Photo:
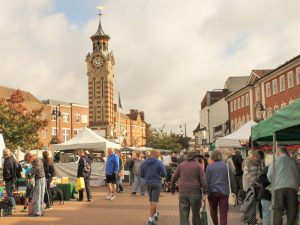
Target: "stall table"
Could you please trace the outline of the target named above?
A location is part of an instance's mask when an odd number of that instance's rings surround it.
[[[75,198],[74,195],[76,193],[77,193],[75,188],[75,184],[73,183],[67,183],[65,184],[57,184],[56,187],[60,189],[63,193],[63,197],[65,201],[68,201]]]

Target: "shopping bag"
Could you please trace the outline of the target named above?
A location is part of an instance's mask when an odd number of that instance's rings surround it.
[[[237,202],[236,195],[234,193],[230,193],[229,196],[228,201],[229,205],[235,206]]]
[[[83,177],[79,177],[78,179],[77,177],[76,185],[76,189],[77,191],[85,189],[84,177],[83,179]]]
[[[210,215],[210,213],[208,207],[207,207],[205,202],[204,201],[200,210],[200,217],[201,225],[214,225],[214,224]]]

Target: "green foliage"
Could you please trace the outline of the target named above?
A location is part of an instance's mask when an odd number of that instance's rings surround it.
[[[5,145],[12,150],[15,150],[19,147],[23,151],[42,148],[42,144],[39,140],[39,131],[45,128],[47,124],[46,120],[42,118],[43,107],[29,111],[28,111],[24,105],[24,99],[20,90],[15,91],[9,99],[0,99],[0,133],[2,133],[5,141]]]
[[[148,146],[157,149],[163,149],[170,150],[177,153],[181,151],[181,150],[189,147],[188,143],[190,139],[189,137],[185,137],[182,135],[171,133],[164,132],[163,129],[160,130],[155,128],[151,130],[150,138],[149,136]]]

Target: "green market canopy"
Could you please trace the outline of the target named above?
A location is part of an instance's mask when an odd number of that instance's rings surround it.
[[[257,125],[252,127],[252,132],[251,137],[254,144],[267,143],[272,142],[273,138],[273,133],[277,134],[276,135],[276,141],[279,141],[280,143],[293,144],[300,144],[300,99],[293,102],[293,103],[280,110],[276,111],[273,116],[266,120],[262,121]]]

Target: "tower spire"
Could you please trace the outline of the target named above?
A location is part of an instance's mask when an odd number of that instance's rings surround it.
[[[93,36],[91,36],[92,41],[97,40],[104,40],[108,41],[110,39],[109,35],[105,34],[102,27],[101,22],[101,16],[105,15],[103,13],[103,8],[104,10],[103,6],[97,6],[98,11],[99,11],[97,15],[99,16],[99,23],[98,28],[96,32]]]

